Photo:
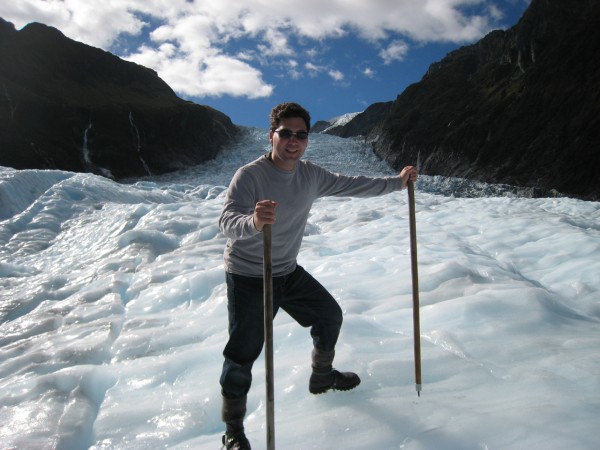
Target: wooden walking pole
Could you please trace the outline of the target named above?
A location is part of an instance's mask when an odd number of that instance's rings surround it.
[[[421,386],[421,356],[420,335],[419,296],[418,275],[417,252],[415,203],[414,184],[412,181],[408,181],[407,186],[408,190],[409,202],[410,236],[411,260],[412,283],[413,295],[413,322],[414,342],[415,384],[418,395],[420,398]]]
[[[264,323],[265,345],[266,392],[266,415],[267,421],[266,432],[267,450],[275,450],[274,404],[274,383],[273,342],[273,299],[272,266],[271,250],[272,244],[272,231],[270,223],[263,226],[263,245],[264,249],[263,258],[263,281],[264,303]]]

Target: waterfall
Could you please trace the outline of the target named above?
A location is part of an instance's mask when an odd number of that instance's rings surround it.
[[[7,100],[7,104],[8,104],[10,108],[11,120],[14,120],[14,114],[17,108],[16,103],[14,103],[12,97],[11,99],[10,93],[8,89],[4,83],[3,84],[4,96],[5,96]]]
[[[138,157],[148,176],[152,174],[149,167],[143,158],[141,154],[141,141],[139,131],[134,121],[132,111],[129,114],[129,121],[133,131],[134,131],[134,135],[136,140],[135,145]]]
[[[108,169],[96,166],[93,162],[90,155],[91,155],[89,145],[89,133],[93,126],[91,120],[84,131],[82,149],[82,156],[85,170],[89,172],[95,173],[99,173],[105,177],[109,178],[114,179],[112,172]]]
[[[85,129],[83,137],[82,153],[83,161],[87,171],[94,166],[93,162],[91,161],[89,148],[88,143],[89,142],[88,138],[88,134],[92,127],[92,123],[90,119],[90,121],[86,129]]]

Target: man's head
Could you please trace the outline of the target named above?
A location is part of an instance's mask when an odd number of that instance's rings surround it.
[[[273,108],[270,115],[270,127],[269,138],[272,145],[271,159],[275,165],[281,169],[290,171],[294,169],[297,163],[303,155],[308,145],[308,133],[310,126],[310,115],[304,108],[295,103],[283,103]]]
[[[307,110],[297,103],[287,102],[286,103],[282,103],[276,106],[271,110],[270,117],[270,131],[276,130],[279,126],[282,119],[295,118],[302,118],[306,126],[306,132],[310,131],[310,115]]]

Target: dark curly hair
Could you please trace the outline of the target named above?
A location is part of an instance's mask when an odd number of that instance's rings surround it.
[[[272,109],[269,117],[270,121],[270,130],[275,131],[279,126],[281,119],[292,118],[298,117],[303,119],[306,125],[306,131],[310,131],[310,122],[311,120],[309,112],[300,105],[292,102],[285,102],[276,106]]]

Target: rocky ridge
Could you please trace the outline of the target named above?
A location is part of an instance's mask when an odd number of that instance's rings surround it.
[[[409,162],[418,164],[423,174],[459,177],[494,183],[504,183],[529,188],[543,196],[553,190],[570,196],[591,200],[600,200],[600,0],[566,2],[559,0],[533,0],[519,22],[511,29],[493,31],[475,44],[459,48],[432,65],[420,81],[410,86],[393,101],[371,106],[345,125],[328,131],[341,136],[363,136],[372,143],[375,153],[398,169]]]
[[[12,23],[0,19],[0,110],[0,165],[16,168],[58,169],[81,172],[93,172],[116,178],[162,173],[214,158],[222,146],[236,136],[239,130],[226,115],[209,107],[183,100],[152,70],[121,59],[107,52],[69,39],[56,29],[35,22],[17,31]]]

